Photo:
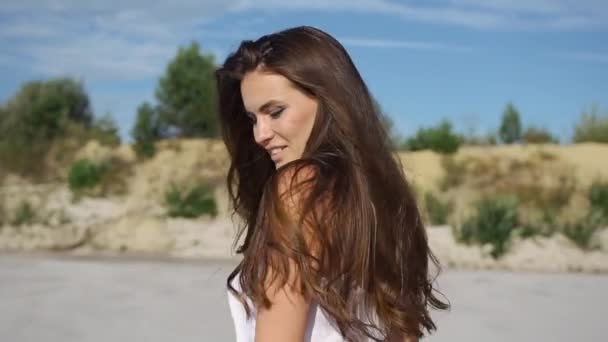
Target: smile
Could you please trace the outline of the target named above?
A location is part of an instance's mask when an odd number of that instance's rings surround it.
[[[276,162],[278,161],[280,153],[286,148],[286,146],[282,146],[280,147],[274,147],[268,150],[268,152],[270,155],[272,160]]]

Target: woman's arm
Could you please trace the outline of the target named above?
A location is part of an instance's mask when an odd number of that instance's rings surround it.
[[[311,306],[309,302],[290,285],[287,282],[283,287],[279,288],[271,286],[268,290],[267,294],[272,304],[270,309],[259,308],[256,319],[255,342],[300,342],[304,341],[306,330],[308,314]]]
[[[255,342],[303,342],[305,338],[309,314],[311,308],[310,301],[299,290],[301,286],[300,269],[292,258],[272,264],[279,265],[286,261],[288,270],[282,274],[288,278],[283,281],[275,279],[272,268],[267,270],[265,285],[266,295],[272,304],[270,308],[259,308],[256,319]],[[293,188],[290,181],[295,180],[295,184],[314,179],[315,174],[313,170],[307,167],[296,174],[289,172],[284,173],[279,181],[279,192],[283,200],[281,204],[287,215],[297,222],[301,214],[303,200],[309,190],[309,185]],[[280,244],[294,243],[285,233],[280,226],[274,226],[274,237],[280,237],[276,241]],[[302,232],[308,241],[310,250],[314,253],[314,243],[310,242],[309,228],[304,224]],[[277,254],[272,257],[284,258],[284,255]]]
[[[393,332],[389,334],[386,341],[389,342],[417,342],[420,340],[416,337],[411,335],[406,335],[402,333],[397,333],[393,331]]]

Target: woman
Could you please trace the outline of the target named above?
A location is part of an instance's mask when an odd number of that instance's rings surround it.
[[[389,138],[370,93],[348,54],[339,42],[323,31],[310,27],[296,27],[262,37],[255,41],[244,41],[216,72],[219,97],[221,132],[231,159],[227,180],[232,206],[244,223],[236,239],[245,234],[244,241],[237,251],[244,258],[228,278],[229,298],[239,341],[413,341],[436,328],[426,306],[442,309],[450,307],[435,296],[428,270],[428,261],[439,266],[428,246],[426,235],[414,198],[397,159],[393,157]]]

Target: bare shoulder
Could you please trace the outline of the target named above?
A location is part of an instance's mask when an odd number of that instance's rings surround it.
[[[280,169],[277,176],[278,188],[281,194],[285,194],[294,195],[313,184],[317,177],[318,173],[318,169],[316,166],[309,164],[300,164],[298,165],[294,165],[284,169]]]
[[[278,193],[278,197],[281,202],[280,204],[292,214],[300,213],[302,209],[302,205],[311,193],[317,180],[319,172],[316,166],[308,164],[299,164],[289,166],[288,168],[282,169],[278,172],[276,182],[277,182],[276,186]]]
[[[273,259],[275,267],[269,267],[265,281],[266,294],[272,306],[259,308],[256,319],[255,340],[267,342],[272,341],[304,341],[308,318],[311,307],[310,299],[302,291],[302,268],[291,256],[284,253],[273,253]],[[302,167],[296,166],[278,170],[276,187],[280,200],[278,206],[284,208],[288,220],[293,220],[300,216],[301,201],[315,177],[316,172],[313,167],[306,165]],[[293,245],[292,230],[294,226],[290,225],[275,224],[271,225],[273,240],[279,246],[284,246],[281,250],[290,251],[298,247]],[[300,232],[305,236],[307,229],[299,228]],[[279,273],[281,277],[274,277]]]
[[[391,336],[386,340],[389,342],[417,342],[420,340],[416,337],[412,336],[406,336],[402,334],[398,334],[400,335],[395,335]]]

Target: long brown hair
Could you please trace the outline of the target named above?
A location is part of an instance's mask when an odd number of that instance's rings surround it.
[[[219,100],[219,117],[222,136],[230,156],[227,184],[232,205],[244,223],[240,228],[235,243],[245,234],[244,242],[237,250],[244,258],[228,278],[228,288],[242,300],[249,316],[252,312],[245,298],[251,299],[255,305],[270,307],[271,303],[265,293],[268,274],[284,286],[294,271],[298,274],[298,286],[302,294],[317,302],[334,322],[345,338],[358,341],[366,337],[381,340],[394,333],[421,337],[425,328],[429,333],[437,328],[428,312],[428,305],[438,309],[448,309],[449,305],[436,298],[429,270],[429,261],[440,271],[439,263],[429,248],[425,230],[412,190],[407,182],[399,159],[393,156],[389,137],[367,87],[343,46],[327,33],[313,27],[297,27],[261,37],[255,41],[243,41],[216,72]],[[257,68],[284,76],[302,91],[318,99],[318,113],[303,156],[276,169],[268,153],[254,141],[252,123],[246,115],[240,90],[240,83],[245,74]],[[238,273],[242,294],[230,284]],[[297,199],[295,206],[288,204],[293,197]]]

